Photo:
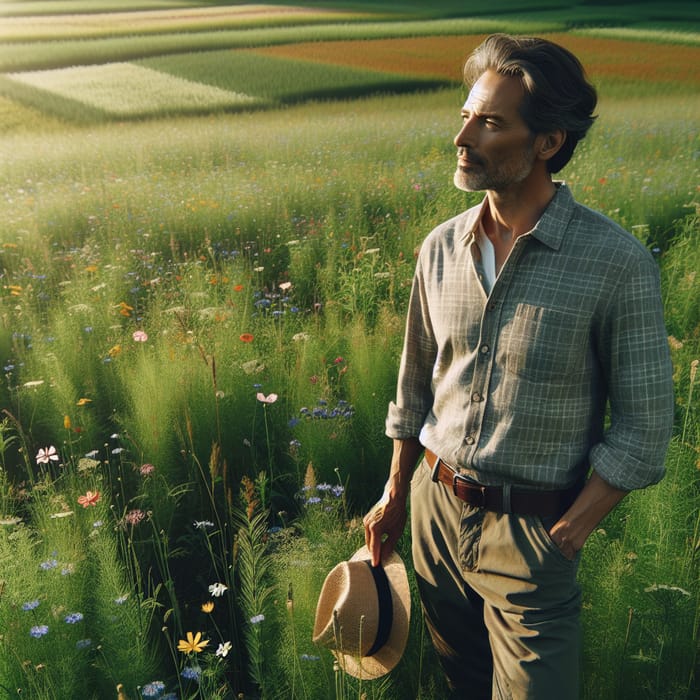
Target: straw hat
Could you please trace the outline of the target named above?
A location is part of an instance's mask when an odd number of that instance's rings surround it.
[[[345,672],[357,678],[371,680],[387,674],[400,660],[407,642],[410,616],[410,590],[404,563],[394,551],[377,568],[371,567],[371,556],[367,546],[362,546],[351,559],[337,565],[327,576],[318,601],[312,641],[330,649]]]

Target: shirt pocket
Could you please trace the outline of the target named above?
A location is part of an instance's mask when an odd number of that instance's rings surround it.
[[[507,325],[508,329],[505,340],[505,367],[509,372],[535,382],[543,382],[559,380],[584,371],[587,365],[587,354],[589,341],[587,328],[580,316],[563,311],[522,303],[517,305],[512,321]]]

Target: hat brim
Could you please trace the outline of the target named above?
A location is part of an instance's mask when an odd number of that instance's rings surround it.
[[[402,656],[406,646],[409,632],[411,599],[410,589],[406,570],[401,557],[394,551],[381,563],[389,582],[392,597],[393,617],[391,630],[387,641],[374,655],[361,657],[332,650],[341,669],[350,675],[362,680],[372,680],[387,674],[397,665]],[[367,546],[363,546],[351,557],[350,561],[372,560]]]

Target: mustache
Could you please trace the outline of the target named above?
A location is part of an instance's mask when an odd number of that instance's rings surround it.
[[[466,147],[460,146],[457,150],[457,154],[458,158],[464,158],[474,165],[483,165],[483,160]]]

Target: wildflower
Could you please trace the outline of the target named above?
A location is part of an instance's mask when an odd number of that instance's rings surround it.
[[[116,344],[111,348],[109,349],[107,354],[110,359],[112,359],[118,356],[121,352],[121,346],[120,344]]]
[[[95,492],[88,490],[85,495],[79,496],[77,500],[79,504],[85,508],[92,506],[96,506],[100,499],[101,495],[99,491],[95,491]]]
[[[224,658],[228,655],[232,648],[232,644],[229,640],[224,643],[220,643],[215,653],[217,657]]]
[[[272,393],[266,396],[262,392],[258,392],[256,395],[257,400],[265,404],[271,404],[275,402],[278,398],[277,394]]]
[[[165,689],[165,684],[161,681],[153,681],[148,683],[142,687],[141,692],[142,697],[147,698],[157,698],[161,696]]]
[[[245,287],[241,284],[238,284],[233,287],[233,290],[237,292],[241,292],[244,288]]]
[[[76,648],[79,649],[84,649],[88,648],[92,646],[92,640],[88,638],[76,641]]]
[[[239,336],[240,340],[245,343],[251,343],[254,339],[254,338],[253,334],[249,333],[244,333]]]
[[[86,405],[92,401],[91,399],[85,397],[81,397],[76,403],[77,406],[82,406]]]
[[[194,521],[193,526],[197,529],[205,529],[214,527],[214,523],[210,521],[206,520],[201,520],[203,521]]]
[[[209,614],[213,611],[215,605],[213,601],[207,601],[201,605],[201,608],[202,612]]]
[[[292,283],[287,281],[279,284],[279,288],[283,291],[287,291],[292,288]]]
[[[308,498],[306,502],[307,505],[315,505],[320,503],[321,501],[320,497],[314,496],[309,498]]]
[[[53,445],[49,447],[44,448],[40,448],[36,456],[36,460],[37,464],[47,464],[52,461],[58,461],[59,459],[56,449]]]
[[[155,471],[155,467],[153,464],[147,463],[141,466],[139,471],[142,476],[147,476],[151,474]]]
[[[250,623],[254,625],[258,625],[259,624],[265,620],[265,618],[264,614],[259,614],[252,616],[250,619]]]
[[[132,337],[135,342],[145,342],[149,339],[147,333],[142,330],[137,330],[133,332]]]
[[[145,512],[139,509],[135,509],[126,513],[125,518],[126,523],[133,526],[138,525],[145,517]]]
[[[123,594],[115,599],[114,602],[115,604],[120,605],[124,603],[128,598],[128,594]]]
[[[47,625],[35,625],[30,630],[30,635],[35,638],[40,638],[48,633],[49,629]]]
[[[44,380],[31,380],[26,382],[22,385],[26,388],[34,388],[44,384]]]
[[[39,567],[43,570],[50,570],[56,568],[58,565],[58,561],[55,559],[50,559],[40,563]]]
[[[308,333],[304,332],[298,332],[292,336],[292,340],[295,342],[299,342],[308,340],[310,337]]]
[[[131,317],[131,312],[135,309],[129,305],[125,302],[121,301],[117,306],[119,310],[120,315],[127,317]]]
[[[221,597],[229,588],[223,583],[218,582],[209,586],[208,589],[210,594],[215,597]]]
[[[28,601],[22,604],[22,609],[25,611],[31,611],[35,609],[39,606],[40,602],[38,599],[34,599],[36,600]]]
[[[201,671],[200,667],[190,667],[188,666],[183,669],[181,673],[182,678],[189,680],[193,680],[198,682]]]
[[[202,640],[202,632],[197,632],[194,636],[192,632],[187,632],[186,636],[187,640],[179,640],[178,645],[178,650],[184,653],[200,653],[209,644],[209,640]]]
[[[340,356],[339,356],[335,358],[334,363],[336,365],[340,364],[344,362],[344,358]]]
[[[309,661],[313,662],[321,660],[319,656],[318,656],[306,654],[302,654],[299,658],[303,661]]]
[[[72,425],[71,421],[70,416],[66,415],[64,415],[64,421],[63,419],[64,429],[69,430],[70,430]]]
[[[61,571],[61,575],[66,576],[72,574],[74,571],[74,565],[72,564],[67,564]]]
[[[78,612],[68,614],[64,619],[64,622],[68,624],[75,624],[83,620],[83,613]]]
[[[103,521],[102,520],[98,520],[94,522],[93,523],[93,528],[97,529],[101,527],[103,525]]]

